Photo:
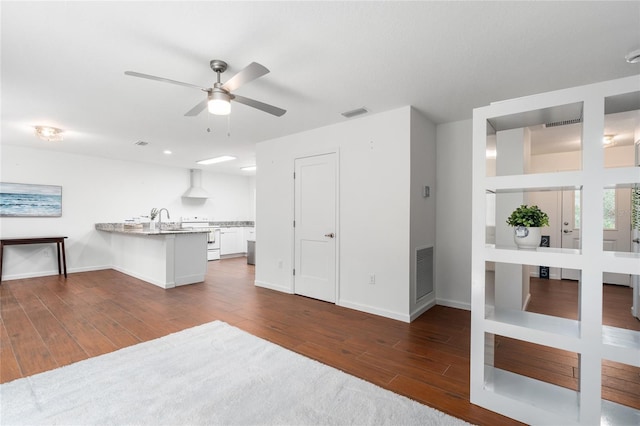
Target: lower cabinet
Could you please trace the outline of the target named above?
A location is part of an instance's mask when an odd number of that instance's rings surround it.
[[[246,254],[248,251],[247,244],[247,240],[251,239],[255,239],[255,227],[229,227],[220,229],[220,255],[241,254]]]
[[[220,233],[220,254],[224,255],[242,253],[243,251],[243,246],[242,242],[243,238],[242,232],[243,228],[239,227],[230,227],[228,228],[221,228]]]

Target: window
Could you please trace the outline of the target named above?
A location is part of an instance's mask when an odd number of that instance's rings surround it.
[[[616,229],[616,196],[615,189],[606,189],[604,192],[604,201],[603,199],[604,213],[603,211],[604,218],[603,223],[604,221],[603,229],[608,230],[612,230]]]
[[[615,189],[605,189],[603,199],[603,230],[616,230],[616,194]],[[580,191],[575,191],[574,206],[574,226],[576,229],[580,229],[581,207]]]

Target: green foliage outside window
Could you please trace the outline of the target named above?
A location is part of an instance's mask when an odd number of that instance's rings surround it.
[[[615,189],[605,189],[603,196],[603,230],[616,230],[616,193]],[[574,216],[574,228],[579,230],[581,222],[581,206],[580,191],[575,191]]]

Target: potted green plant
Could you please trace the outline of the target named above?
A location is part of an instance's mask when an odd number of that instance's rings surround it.
[[[530,206],[526,205],[522,205],[513,211],[507,220],[507,224],[514,227],[514,240],[519,249],[535,249],[540,246],[541,238],[541,227],[549,226],[549,219],[548,215],[535,205]]]

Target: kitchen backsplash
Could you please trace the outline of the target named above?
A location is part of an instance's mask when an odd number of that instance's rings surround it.
[[[210,221],[209,224],[213,226],[226,227],[251,227],[255,226],[255,225],[254,221]]]

